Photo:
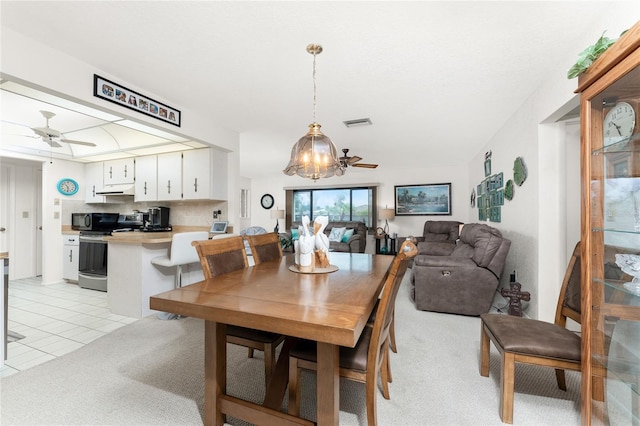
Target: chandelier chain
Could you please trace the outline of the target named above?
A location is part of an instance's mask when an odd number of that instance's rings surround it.
[[[314,50],[313,55],[313,71],[312,75],[313,81],[313,121],[315,124],[316,120],[316,97],[317,92],[316,73],[316,53]]]

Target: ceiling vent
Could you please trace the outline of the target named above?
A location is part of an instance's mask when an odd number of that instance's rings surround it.
[[[346,127],[365,126],[372,125],[371,119],[369,118],[363,118],[359,119],[343,121]]]

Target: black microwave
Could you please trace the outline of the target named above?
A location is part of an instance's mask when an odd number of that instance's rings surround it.
[[[117,228],[117,224],[119,216],[119,213],[86,213],[79,220],[79,231],[112,231]]]

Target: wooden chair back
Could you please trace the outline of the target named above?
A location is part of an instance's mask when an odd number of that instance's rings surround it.
[[[563,281],[558,300],[554,324],[564,327],[566,326],[566,319],[570,318],[578,323],[581,323],[581,269],[580,246],[580,242],[578,242],[575,247],[569,262]]]
[[[404,241],[397,253],[386,275],[384,287],[377,308],[373,325],[372,335],[368,353],[368,366],[377,366],[374,371],[379,369],[380,364],[388,354],[390,328],[393,321],[393,315],[396,297],[405,273],[408,268],[409,261],[418,254],[417,246],[412,241]]]
[[[212,278],[227,273],[248,267],[248,261],[243,240],[241,236],[234,236],[232,237],[218,238],[202,241],[193,241],[192,244],[195,248],[198,254],[205,278]]]
[[[252,235],[245,235],[244,237],[247,241],[249,245],[256,265],[266,261],[281,259],[283,254],[278,233],[272,232],[271,233]]]

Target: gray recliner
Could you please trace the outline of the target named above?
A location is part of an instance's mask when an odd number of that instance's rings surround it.
[[[462,229],[459,240],[456,244],[432,242],[421,247],[422,251],[415,257],[411,276],[412,288],[411,295],[417,309],[431,311],[476,316],[489,311],[504,267],[511,242],[503,237],[499,230],[484,224],[466,224]]]

